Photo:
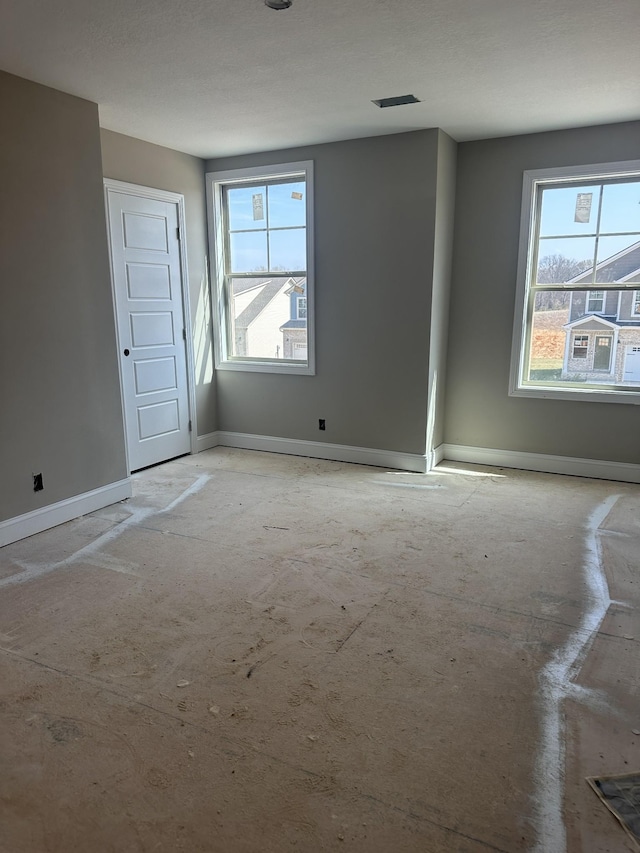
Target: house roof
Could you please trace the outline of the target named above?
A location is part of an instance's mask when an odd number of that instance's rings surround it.
[[[235,326],[237,330],[246,329],[266,307],[278,293],[286,287],[287,281],[280,279],[266,280],[266,282],[260,291],[249,304],[238,316],[235,321]]]
[[[253,278],[232,278],[232,290],[234,295],[238,295],[247,291],[261,286],[273,280],[272,277],[255,277]]]
[[[607,283],[640,280],[640,241],[634,244],[600,262],[596,267],[596,277],[597,283]],[[569,280],[570,283],[591,282],[593,275],[593,266]],[[637,280],[634,275],[638,276]]]
[[[598,0],[556,0],[544,2],[488,2],[432,0],[294,0],[291,10],[273,11],[260,0],[241,2],[225,0],[147,0],[112,4],[99,0],[58,0],[54,3],[7,1],[0,30],[0,69],[99,103],[102,127],[206,158],[438,127],[460,141],[590,125],[637,120],[640,53],[637,49],[638,0],[617,0],[613,6]],[[413,93],[420,103],[379,110],[371,100]]]
[[[564,329],[573,329],[580,326],[586,330],[595,329],[600,325],[610,328],[640,328],[640,321],[628,320],[621,321],[612,316],[604,316],[591,313],[592,314],[584,314],[572,321],[563,325]]]
[[[290,320],[280,326],[280,330],[291,329],[307,329],[307,324],[306,320],[302,319],[302,320],[297,319],[295,320]]]

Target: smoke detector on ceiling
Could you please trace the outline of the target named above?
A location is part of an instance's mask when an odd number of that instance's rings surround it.
[[[290,8],[292,4],[292,0],[264,0],[265,4],[271,9],[280,10]]]

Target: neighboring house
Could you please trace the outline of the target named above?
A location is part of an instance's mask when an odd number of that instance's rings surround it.
[[[563,327],[567,332],[562,378],[614,384],[640,384],[640,241],[600,263],[596,269],[596,281],[608,284],[638,282],[638,290],[572,291],[569,320]],[[593,269],[591,268],[571,279],[571,283],[593,281]]]
[[[289,295],[292,279],[250,278],[252,279],[233,279],[233,306],[231,323],[233,327],[234,355],[239,357],[266,358],[274,358],[283,357],[281,325],[290,317],[290,300]]]
[[[239,357],[296,359],[307,360],[307,329],[306,278],[278,278],[254,277],[248,278],[237,278],[233,280],[233,305],[231,321],[233,325],[234,355]]]
[[[290,359],[307,360],[307,309],[306,278],[289,279],[289,288],[286,292],[289,296],[289,319],[280,328],[283,338],[283,358]]]

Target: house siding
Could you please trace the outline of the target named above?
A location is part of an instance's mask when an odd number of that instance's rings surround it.
[[[632,320],[640,323],[640,314],[634,313],[633,310],[635,302],[635,291],[629,291],[621,293],[619,318],[621,321],[628,320]]]

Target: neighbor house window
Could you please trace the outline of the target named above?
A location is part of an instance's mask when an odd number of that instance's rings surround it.
[[[313,163],[307,161],[275,166],[207,174],[208,211],[211,241],[211,265],[216,295],[216,364],[221,369],[310,374],[314,373],[313,283]],[[291,347],[289,338],[292,321],[296,321],[296,339],[301,346]],[[306,297],[294,297],[302,291]]]
[[[524,174],[521,232],[511,374],[510,394],[522,396],[597,399],[640,403],[640,383],[631,372],[624,370],[624,352],[638,337],[640,262],[640,160],[622,163],[531,171]],[[592,357],[588,357],[590,336],[595,342]],[[573,358],[585,361],[577,371]]]
[[[573,358],[587,358],[588,342],[588,336],[575,336],[573,346]]]
[[[604,305],[604,291],[600,290],[588,292],[587,301],[587,312],[602,312]]]

